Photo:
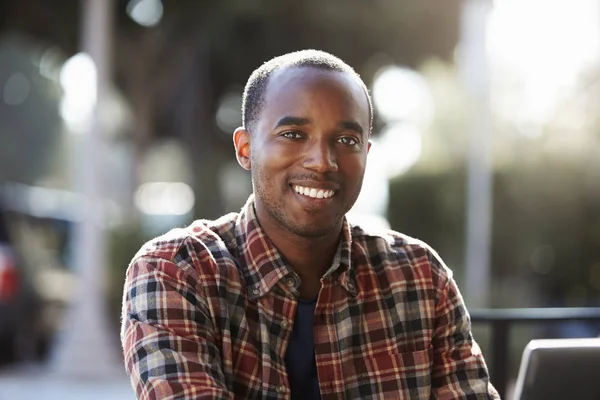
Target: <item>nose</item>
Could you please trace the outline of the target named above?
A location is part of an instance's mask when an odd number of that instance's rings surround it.
[[[337,157],[334,149],[333,149],[331,144],[324,141],[318,141],[309,146],[309,147],[304,158],[304,167],[319,173],[335,172],[338,170]]]

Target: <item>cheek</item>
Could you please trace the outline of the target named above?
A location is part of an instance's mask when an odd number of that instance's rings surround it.
[[[365,173],[366,167],[366,155],[362,155],[351,158],[347,158],[343,160],[340,164],[349,182],[359,184],[362,180]]]
[[[269,174],[276,175],[282,174],[289,170],[290,167],[294,165],[298,157],[303,152],[298,148],[292,148],[292,146],[285,146],[268,145],[261,147],[260,152],[253,152],[252,162],[256,164],[259,168]]]
[[[279,190],[279,187],[286,185],[287,180],[285,178],[288,169],[285,164],[282,163],[281,160],[273,156],[268,155],[264,152],[252,158],[252,167],[251,171],[253,183],[255,187],[262,187],[265,191]]]

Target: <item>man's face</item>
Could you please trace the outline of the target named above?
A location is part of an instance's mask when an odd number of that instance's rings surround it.
[[[250,135],[250,158],[256,210],[260,223],[267,232],[273,227],[275,232],[282,228],[293,235],[305,237],[319,237],[331,233],[339,234],[343,217],[355,203],[360,191],[365,170],[369,145],[370,115],[366,95],[356,78],[346,73],[327,71],[306,67],[297,67],[276,72],[270,79],[266,90],[263,108],[254,130]]]

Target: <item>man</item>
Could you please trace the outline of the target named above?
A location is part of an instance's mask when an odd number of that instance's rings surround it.
[[[469,317],[450,271],[430,248],[419,241],[393,231],[367,232],[349,224],[345,217],[359,195],[369,151],[373,107],[367,89],[353,69],[331,54],[312,50],[287,54],[265,63],[252,74],[243,93],[243,126],[232,135],[239,164],[252,173],[253,194],[239,214],[228,214],[215,221],[199,220],[186,229],[177,229],[146,244],[134,258],[128,269],[124,292],[122,340],[127,371],[139,399],[234,399],[365,399],[369,398],[452,399],[499,398],[491,383],[481,351],[471,336]]]

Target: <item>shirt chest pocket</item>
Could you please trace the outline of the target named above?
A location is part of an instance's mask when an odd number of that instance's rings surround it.
[[[408,395],[412,398],[429,398],[431,383],[431,375],[433,347],[418,351],[402,353],[381,353],[370,355],[367,350],[362,357],[354,360],[354,367],[356,374],[358,388],[361,393],[373,395],[377,398],[403,398]]]

